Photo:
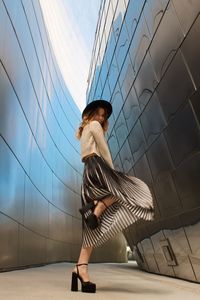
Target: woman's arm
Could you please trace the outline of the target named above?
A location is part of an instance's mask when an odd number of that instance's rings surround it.
[[[90,129],[94,137],[96,143],[98,147],[99,151],[102,156],[107,162],[110,166],[110,167],[114,169],[114,165],[113,164],[112,159],[108,145],[103,132],[103,129],[100,123],[96,120],[92,120],[90,123]]]

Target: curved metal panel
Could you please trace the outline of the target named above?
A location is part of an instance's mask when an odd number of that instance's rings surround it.
[[[199,35],[200,31],[200,2],[196,0],[149,0],[143,1],[132,0],[126,1],[120,0],[113,4],[113,19],[111,24],[109,15],[110,31],[106,28],[109,33],[105,54],[102,60],[107,62],[106,73],[104,63],[96,65],[96,58],[92,57],[91,68],[95,71],[90,74],[86,100],[90,102],[97,95],[111,102],[113,106],[113,114],[110,119],[109,136],[109,143],[115,168],[142,179],[148,184],[154,197],[155,215],[155,220],[150,223],[143,221],[133,224],[124,230],[127,241],[134,252],[139,266],[144,270],[200,282],[200,277],[198,265],[200,257],[198,249],[198,237],[200,213],[199,208],[200,187],[199,183],[200,163],[199,165],[200,133],[199,85],[200,51]],[[101,43],[97,43],[94,52],[98,58],[98,51],[101,47]],[[99,26],[103,26],[105,20],[99,16]],[[98,79],[105,83],[100,92]],[[102,40],[98,32],[95,39]],[[92,74],[101,74],[99,77]]]

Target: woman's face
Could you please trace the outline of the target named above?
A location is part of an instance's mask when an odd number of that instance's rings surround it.
[[[94,115],[93,120],[97,120],[98,121],[102,124],[105,119],[105,112],[104,108],[99,108],[96,114]]]

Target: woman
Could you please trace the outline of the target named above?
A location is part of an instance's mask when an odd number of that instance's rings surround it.
[[[72,274],[71,291],[78,291],[78,277],[82,284],[82,292],[96,292],[96,284],[90,281],[87,269],[90,256],[94,247],[98,247],[110,238],[139,219],[151,220],[154,219],[153,199],[148,186],[141,180],[133,176],[129,176],[122,172],[115,170],[107,143],[105,137],[105,133],[108,129],[108,119],[112,112],[112,106],[108,101],[102,100],[95,100],[88,104],[82,112],[82,122],[76,134],[81,143],[81,156],[84,163],[83,181],[81,187],[81,194],[82,206],[79,210],[82,216],[83,234],[83,239],[82,246],[78,262],[74,268]]]

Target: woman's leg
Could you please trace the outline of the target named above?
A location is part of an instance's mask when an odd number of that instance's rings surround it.
[[[82,246],[79,257],[77,264],[86,263],[88,263],[93,249],[95,247],[84,247]],[[89,281],[90,279],[88,273],[88,266],[86,265],[80,265],[82,266],[78,266],[78,268],[80,275],[83,279],[85,281]],[[77,272],[77,268],[75,265],[74,270],[76,272]]]
[[[86,263],[88,263],[93,249],[94,248],[93,246],[89,247],[84,247],[82,246],[77,264]],[[78,268],[80,275],[83,279],[85,281],[89,281],[90,279],[88,273],[88,265],[80,265],[82,266],[78,266]],[[100,216],[102,212],[106,209],[105,205],[100,201],[95,200],[96,203],[94,204],[97,204],[95,208],[94,213],[98,217]],[[113,196],[108,196],[101,200],[108,206],[115,202],[115,200]],[[77,272],[77,268],[75,265],[74,270],[76,272]]]
[[[98,217],[101,215],[106,208],[106,206],[108,206],[112,205],[115,201],[116,201],[114,196],[112,195],[110,196],[108,196],[102,199],[102,201],[98,201],[98,203],[95,208],[94,210],[94,214]],[[104,202],[106,205],[105,207]]]

